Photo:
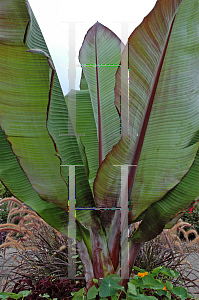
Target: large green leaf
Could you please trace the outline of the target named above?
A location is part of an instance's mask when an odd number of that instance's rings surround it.
[[[58,207],[54,204],[42,200],[33,188],[31,184],[19,164],[17,158],[14,154],[12,150],[11,145],[6,139],[6,135],[0,129],[0,166],[0,178],[11,192],[19,199],[23,202],[30,206],[49,224],[61,232],[67,235],[68,234],[68,230],[67,226],[68,222],[68,214],[63,210]],[[53,211],[54,216],[52,219],[52,212]]]
[[[0,108],[1,114],[0,125],[5,135],[2,139],[6,148],[10,147],[9,156],[15,158],[16,177],[21,178],[27,175],[27,181],[24,177],[24,187],[19,193],[19,188],[11,175],[1,176],[2,180],[16,197],[33,207],[43,217],[41,212],[47,210],[49,215],[44,217],[48,219],[51,214],[48,209],[53,208],[63,221],[58,222],[59,229],[64,226],[65,234],[68,224],[68,167],[59,165],[83,165],[76,168],[76,205],[86,207],[95,205],[83,163],[75,134],[71,134],[73,128],[68,135],[68,112],[58,79],[48,50],[39,27],[32,11],[28,3],[26,8],[24,1],[13,1],[4,1],[0,3],[1,10],[0,37],[1,41],[0,54]],[[88,225],[99,227],[96,212],[86,209],[77,212],[77,219]],[[1,156],[0,158],[1,174],[5,174],[6,167]],[[32,189],[31,196],[26,199],[28,189]],[[27,47],[23,43],[23,39],[30,50],[26,51]],[[14,26],[7,26],[11,20]],[[56,225],[53,219],[50,224]],[[43,199],[43,205],[40,204]],[[16,166],[18,160],[18,168]]]
[[[83,69],[83,72],[87,81],[90,94],[95,121],[98,136],[99,146],[99,158],[98,167],[102,161],[112,148],[120,139],[120,127],[119,116],[114,104],[114,96],[115,74],[121,59],[121,49],[123,49],[123,45],[119,38],[109,29],[98,22],[90,28],[85,37],[79,53],[79,59]]]
[[[183,110],[180,109],[180,114],[184,113],[187,117],[185,124],[180,123],[179,119],[178,136],[182,135],[182,127],[186,128],[187,132],[184,132],[184,144],[185,150],[191,149],[191,147],[198,147],[199,136],[197,127],[198,125],[198,120],[197,116],[198,112],[198,75],[199,59],[198,52],[199,48],[198,35],[199,24],[197,15],[199,11],[199,5],[197,1],[191,1],[191,5],[189,1],[183,1],[176,17],[176,21],[175,25],[177,30],[180,34],[180,38],[173,44],[173,48],[177,52],[174,57],[178,63],[183,59],[184,63],[183,64],[184,75],[180,74],[176,76],[178,80],[181,79],[178,85],[181,90],[181,98],[179,97]],[[185,209],[194,201],[199,198],[198,179],[199,170],[198,159],[198,151],[194,162],[189,171],[176,186],[172,189],[159,201],[155,203],[147,210],[141,225],[139,229],[133,237],[131,241],[136,242],[141,240],[145,241],[151,239],[161,232],[165,225],[176,215],[181,211]],[[193,133],[189,142],[188,137],[192,131],[193,129]],[[191,123],[189,115],[193,114],[193,119]],[[184,30],[183,29],[184,20],[186,20],[186,26]],[[174,80],[175,76],[171,73],[171,80]],[[179,140],[176,136],[176,142],[179,146]],[[174,50],[171,52],[174,56]],[[180,57],[179,61],[176,57]],[[190,89],[190,86],[195,87]],[[184,111],[184,106],[187,112]],[[147,224],[144,230],[142,229]],[[184,96],[182,94],[184,89]],[[188,99],[186,106],[186,99]]]
[[[119,68],[116,75],[116,105],[119,111],[121,104],[122,129],[122,137],[120,141],[107,156],[100,168],[94,185],[95,200],[98,206],[114,207],[119,205],[120,194],[121,190],[118,186],[121,170],[113,165],[139,165],[129,168],[129,192],[131,196],[129,203],[129,223],[131,223],[152,204],[163,198],[165,194],[180,182],[193,163],[198,149],[198,144],[188,145],[199,128],[198,109],[198,69],[199,65],[198,18],[198,1],[181,0],[163,1],[159,0],[151,12],[129,38],[127,46],[122,55],[121,67],[128,61],[129,73],[129,85],[124,81],[128,76],[121,77],[121,72]],[[108,212],[104,212],[106,222],[105,226],[109,227],[113,216]],[[186,207],[182,203],[181,207],[176,203],[178,211]],[[120,89],[124,90],[120,104]],[[128,188],[128,181],[125,186]],[[190,198],[190,203],[194,200]]]
[[[120,127],[119,116],[114,105],[114,94],[115,74],[121,58],[121,49],[123,49],[123,45],[118,37],[110,30],[98,22],[90,28],[85,37],[79,54],[79,59],[83,69],[80,87],[80,91],[73,91],[72,89],[66,97],[66,100],[72,123],[84,146],[86,155],[88,160],[89,172],[89,179],[92,190],[93,188],[93,183],[96,176],[99,165],[106,155],[112,148],[115,143],[119,141],[120,135]]]
[[[68,216],[65,211],[61,209],[54,204],[42,200],[33,187],[27,177],[19,162],[24,159],[21,154],[18,158],[13,152],[13,145],[17,138],[22,140],[22,146],[24,146],[28,139],[25,133],[30,128],[36,130],[41,129],[39,133],[45,137],[43,130],[43,123],[38,109],[36,116],[39,123],[31,122],[33,119],[33,109],[29,111],[28,105],[26,102],[26,92],[29,97],[31,102],[32,98],[29,88],[32,84],[29,76],[38,63],[34,66],[34,61],[30,61],[23,43],[24,33],[29,16],[24,1],[12,2],[14,1],[1,1],[0,6],[0,38],[1,42],[0,53],[1,51],[0,60],[1,69],[0,76],[0,87],[1,91],[0,100],[1,105],[0,114],[1,118],[0,141],[0,178],[8,188],[16,197],[30,206],[51,225],[63,233],[67,234]],[[34,79],[35,89],[35,94],[42,86],[43,77],[39,75]],[[21,120],[21,111],[29,112],[29,119],[26,124],[23,122],[19,124],[18,120]],[[55,217],[51,219],[51,213],[52,209],[55,213]],[[29,141],[33,140],[34,136],[29,136]],[[17,103],[20,98],[21,104]],[[8,135],[4,134],[7,130]],[[22,55],[25,58],[22,60]]]

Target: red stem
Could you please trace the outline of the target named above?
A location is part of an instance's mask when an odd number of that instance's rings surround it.
[[[95,278],[94,276],[93,269],[93,265],[90,258],[88,251],[83,239],[82,239],[80,243],[76,238],[76,241],[79,252],[80,257],[83,267],[86,281],[86,285],[87,289],[89,289],[94,285],[93,278]]]

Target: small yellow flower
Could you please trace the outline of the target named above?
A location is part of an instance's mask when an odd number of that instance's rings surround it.
[[[143,278],[144,276],[148,274],[148,272],[143,272],[145,273],[138,273],[138,276]]]
[[[166,286],[164,286],[163,290],[167,291]]]

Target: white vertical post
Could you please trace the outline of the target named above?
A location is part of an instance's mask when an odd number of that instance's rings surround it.
[[[75,205],[76,201],[75,196],[75,167],[74,165],[70,165],[69,168],[69,220],[68,233],[68,237],[74,241],[75,243],[76,233],[75,214]],[[72,247],[68,247],[68,260],[69,264],[68,269],[68,278],[73,279],[75,278],[76,272],[76,258],[74,258],[72,257],[76,255],[76,242],[75,245]]]
[[[76,134],[76,100],[75,85],[76,73],[75,58],[76,54],[75,49],[76,26],[76,22],[69,22],[69,53],[68,51],[69,60],[68,69],[69,87],[68,104],[68,109],[70,113],[70,115],[68,119],[68,135],[74,135],[75,132]],[[72,125],[71,123],[72,120]]]
[[[129,172],[128,169],[129,166],[137,167],[137,165],[113,165],[115,166],[119,166],[121,169],[121,192],[120,196],[121,210],[121,227],[120,225],[121,231],[121,270],[120,275],[122,279],[129,279],[129,244],[128,239],[129,235],[128,228],[128,213],[129,197],[128,176]]]
[[[71,239],[73,246],[69,245],[68,250],[68,264],[69,262],[68,271],[68,278],[73,279],[75,279],[76,271],[76,221],[76,206],[75,208],[76,202],[76,196],[75,189],[76,191],[75,178],[75,167],[80,166],[85,166],[83,165],[61,165],[61,168],[65,166],[69,167],[69,206],[68,204],[69,210],[69,216],[68,233],[68,237]]]
[[[128,261],[129,261],[128,240],[128,165],[125,165],[121,166],[121,279],[125,279],[129,278],[129,266]]]

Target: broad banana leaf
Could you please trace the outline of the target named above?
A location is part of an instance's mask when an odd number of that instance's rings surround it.
[[[97,206],[110,207],[120,206],[121,196],[121,190],[118,186],[121,170],[114,165],[135,165],[135,167],[129,167],[129,182],[125,182],[130,195],[129,206],[128,223],[130,224],[139,218],[144,220],[139,230],[131,240],[136,243],[151,239],[163,229],[166,223],[180,211],[189,206],[199,195],[197,180],[197,167],[198,135],[194,143],[190,143],[198,131],[199,125],[199,100],[198,96],[199,84],[198,76],[199,58],[199,42],[198,38],[199,26],[198,16],[199,10],[199,1],[179,0],[165,1],[159,0],[149,15],[145,18],[140,26],[132,33],[122,54],[121,67],[127,65],[126,72],[129,72],[129,86],[125,81],[128,76],[121,76],[121,68],[118,68],[116,75],[115,96],[116,94],[115,105],[121,113],[122,125],[122,136],[120,141],[106,157],[99,169],[94,185],[95,199]],[[104,211],[103,224],[107,229],[112,228],[114,212]],[[176,194],[182,185],[183,194]],[[147,233],[143,232],[147,229]]]
[[[110,152],[112,148],[120,139],[120,122],[119,115],[114,104],[114,96],[115,74],[121,59],[121,52],[124,46],[120,39],[109,29],[98,22],[97,22],[88,30],[79,53],[79,59],[82,66],[82,76],[80,84],[80,91],[70,91],[66,97],[66,101],[73,126],[76,128],[76,132],[80,137],[82,142],[85,147],[85,150],[88,161],[89,173],[89,179],[92,191],[93,189],[93,185],[99,166],[106,155]],[[76,110],[73,104],[69,105],[69,98],[71,102],[74,97],[76,99]]]
[[[98,166],[100,166],[102,161],[112,148],[120,139],[120,121],[118,113],[114,105],[114,96],[115,74],[121,59],[121,51],[123,50],[124,46],[120,39],[109,29],[98,22],[88,30],[79,53],[79,58],[88,87],[90,94],[99,142],[99,159]]]
[[[86,173],[87,166],[83,158],[83,152],[75,133],[71,134],[73,128],[69,128],[70,124],[66,103],[48,50],[42,34],[28,2],[21,1],[9,0],[0,3],[0,69],[0,87],[1,91],[0,100],[1,151],[0,162],[0,178],[14,195],[19,199],[30,206],[36,211],[50,224],[68,236],[68,165],[81,165],[76,168],[76,206],[93,207],[95,204]],[[77,211],[76,218],[83,224],[100,228],[96,212],[86,209]],[[82,236],[77,231],[77,237]]]

